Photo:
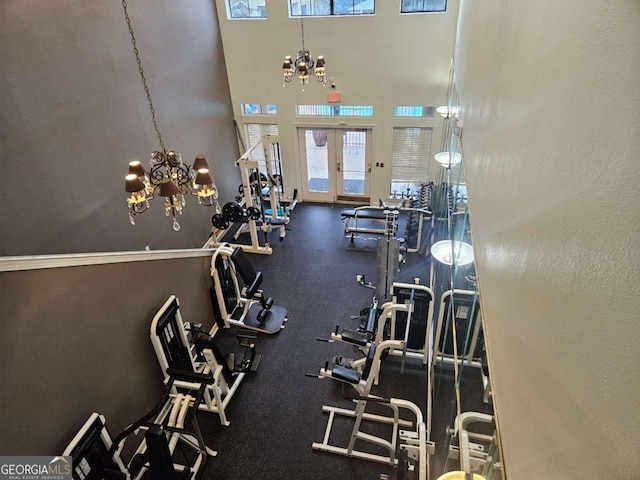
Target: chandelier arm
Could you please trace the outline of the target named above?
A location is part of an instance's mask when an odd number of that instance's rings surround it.
[[[148,176],[152,185],[156,186],[160,184],[164,180],[170,177],[170,171],[163,162],[158,162],[156,163],[152,163]]]
[[[122,0],[122,4],[125,18],[131,38],[132,44],[143,86],[146,93],[153,124],[159,140],[159,142],[163,152],[166,151],[158,126],[155,114],[155,110],[153,104],[149,88],[145,78],[141,60],[137,46],[130,18],[128,14],[126,0]]]
[[[184,164],[173,168],[175,169],[173,173],[177,182],[178,187],[183,195],[189,193],[192,189],[191,182],[191,172],[189,167]]]

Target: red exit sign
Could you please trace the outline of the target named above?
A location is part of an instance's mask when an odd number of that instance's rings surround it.
[[[341,97],[340,92],[329,92],[328,95],[328,103],[338,103],[341,101]]]

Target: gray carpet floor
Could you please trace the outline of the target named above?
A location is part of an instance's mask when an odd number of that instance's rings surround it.
[[[222,427],[216,415],[200,412],[199,421],[207,443],[219,453],[208,461],[203,479],[261,480],[289,479],[322,480],[334,479],[377,480],[382,473],[398,479],[398,472],[386,465],[315,451],[310,446],[323,438],[327,415],[321,411],[323,403],[352,409],[353,403],[343,398],[343,393],[354,394],[351,388],[331,379],[310,378],[306,373],[317,374],[326,361],[337,355],[352,357],[361,355],[347,344],[320,342],[317,338],[327,338],[337,325],[352,329],[358,327],[358,312],[371,303],[373,291],[356,284],[356,274],[365,274],[367,279],[374,280],[376,272],[375,242],[359,239],[350,242],[344,235],[339,206],[299,204],[292,213],[286,239],[279,241],[277,231],[270,234],[273,250],[271,256],[249,255],[254,268],[263,272],[264,280],[262,286],[266,294],[273,297],[275,304],[287,309],[289,319],[285,328],[275,335],[259,335],[257,348],[262,357],[258,371],[246,376],[227,411],[231,425]],[[427,371],[420,361],[408,359],[404,371],[400,374],[400,358],[388,357],[382,365],[379,385],[372,392],[380,396],[402,398],[413,401],[424,410],[427,396]],[[441,368],[433,382],[437,392],[431,438],[436,442],[436,454],[432,461],[432,479],[442,473],[447,447],[446,429],[452,420],[453,370]],[[482,404],[482,387],[479,370],[469,369],[463,375],[462,396],[465,409],[480,410],[489,408]],[[401,268],[399,280],[406,281],[418,277],[428,284],[429,262],[420,254],[406,254],[407,263]],[[332,441],[346,447],[351,429],[349,420],[336,424]],[[232,329],[224,334],[229,338],[234,334]]]

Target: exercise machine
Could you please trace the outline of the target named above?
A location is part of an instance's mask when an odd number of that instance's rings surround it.
[[[213,228],[211,236],[203,248],[216,248],[222,244],[231,224],[241,223],[240,228],[234,233],[233,238],[236,242],[242,233],[249,233],[250,245],[236,244],[249,253],[271,254],[272,248],[268,240],[268,233],[277,228],[280,240],[284,240],[291,211],[295,208],[297,201],[297,190],[294,189],[293,196],[289,198],[284,193],[280,148],[278,136],[268,135],[263,137],[248,149],[236,162],[240,171],[241,181],[235,202],[227,202],[220,212],[212,217]],[[261,149],[264,156],[266,172],[260,172],[259,162],[251,158],[253,152]]]
[[[480,302],[477,292],[472,290],[452,289],[444,292],[441,297],[435,333],[434,352],[434,362],[452,364],[454,360],[453,342],[453,328],[456,328],[456,346],[458,362],[467,366],[482,368],[483,364],[481,355],[477,352],[481,338]]]
[[[468,474],[479,474],[484,478],[491,478],[492,470],[501,470],[494,416],[478,412],[464,412],[455,417],[454,428],[447,429],[449,447],[445,464],[445,470],[449,470],[452,462],[457,460],[460,470]]]
[[[417,283],[411,284],[395,282],[390,289],[392,300],[386,302],[380,306],[374,296],[371,306],[361,312],[366,318],[356,330],[346,329],[340,330],[340,326],[336,325],[328,340],[320,338],[317,340],[332,342],[338,341],[350,344],[358,348],[365,354],[365,358],[351,359],[345,359],[340,356],[336,358],[336,364],[361,371],[362,367],[371,344],[379,345],[385,340],[401,340],[402,349],[390,348],[387,354],[402,357],[401,371],[403,371],[406,358],[415,358],[421,360],[424,365],[429,364],[433,350],[431,340],[433,309],[433,293],[429,287]]]
[[[477,291],[458,289],[452,289],[444,292],[441,298],[435,332],[433,361],[435,366],[452,365],[457,359],[458,365],[474,367],[480,370],[483,384],[483,402],[488,404],[491,393],[491,387],[483,337],[479,297]],[[454,338],[456,343],[454,352]]]
[[[93,413],[70,442],[62,454],[72,458],[72,479],[77,480],[118,480],[129,479],[128,472],[123,461],[118,453],[110,454],[110,450],[113,444],[112,438],[107,428],[105,417],[97,413]]]
[[[212,376],[212,381],[207,385],[198,408],[218,414],[222,425],[229,425],[225,410],[238,388],[246,373],[257,369],[260,359],[255,350],[254,337],[243,335],[237,336],[245,355],[237,365],[234,354],[224,355],[218,346],[215,337],[218,333],[218,326],[214,325],[210,333],[202,331],[200,327],[183,322],[178,299],[172,294],[154,317],[150,330],[150,337],[166,383],[171,380],[167,370],[174,369]],[[195,384],[175,379],[173,386],[176,392],[193,389]]]
[[[72,477],[76,480],[139,480],[147,475],[156,480],[195,480],[201,476],[201,472],[209,456],[214,456],[218,453],[206,446],[199,427],[196,416],[197,407],[206,388],[212,382],[212,376],[169,369],[167,373],[169,377],[165,392],[157,406],[128,427],[113,440],[108,432],[104,416],[97,413],[92,414],[66,448],[63,455],[72,457]],[[137,446],[126,449],[134,452],[129,462],[122,460],[126,441],[137,431],[144,431],[144,437]],[[172,394],[174,381],[184,381],[193,383],[196,387],[187,394]],[[175,453],[180,444],[180,454]],[[186,449],[191,451],[188,455]]]
[[[420,359],[425,365],[430,363],[433,352],[433,343],[432,339],[433,327],[434,294],[431,288],[425,285],[395,282],[391,287],[390,292],[391,301],[395,304],[406,304],[411,307],[406,311],[397,311],[392,315],[390,325],[390,338],[403,340],[403,349],[400,353],[395,349],[391,350],[389,354],[410,358]]]
[[[390,231],[389,222],[389,211],[395,215],[392,233],[394,237],[397,230],[397,221],[400,214],[408,216],[408,225],[412,229],[410,233],[412,238],[415,238],[415,246],[407,247],[407,252],[419,252],[426,233],[430,233],[431,229],[425,229],[425,222],[432,222],[432,213],[430,209],[422,206],[411,206],[416,203],[407,203],[406,199],[395,205],[388,205],[380,198],[379,205],[365,206],[342,210],[341,215],[344,225],[344,234],[352,243],[355,238],[372,238],[360,236],[361,233],[389,236]]]
[[[414,404],[405,400],[392,398],[386,399],[371,394],[371,389],[377,376],[381,358],[384,353],[392,349],[402,350],[402,342],[394,340],[386,340],[378,344],[370,344],[365,364],[361,372],[340,366],[329,367],[328,361],[318,375],[308,374],[306,375],[319,378],[330,378],[350,385],[357,394],[350,398],[356,404],[354,410],[325,405],[321,409],[329,415],[322,443],[316,442],[312,444],[313,449],[326,452],[397,466],[398,462],[398,448],[411,452],[411,457],[419,460],[420,480],[426,480],[429,469],[429,457],[434,454],[435,447],[430,438],[431,411],[429,403],[426,416],[423,417],[422,411]],[[353,425],[347,446],[340,446],[330,443],[335,416],[353,419]],[[384,437],[365,432],[362,428],[364,422],[391,426],[391,437]],[[391,411],[391,415],[383,415],[366,412],[368,402],[387,406]],[[382,449],[386,455],[372,453],[356,449],[356,441],[366,442]],[[400,410],[407,410],[415,415],[415,423],[400,418]]]
[[[376,284],[366,281],[364,275],[357,275],[356,280],[362,286],[376,290],[376,297],[379,301],[383,301],[388,298],[390,286],[397,279],[400,267],[404,262],[404,258],[401,252],[401,245],[404,241],[395,237],[397,227],[396,223],[398,212],[394,211],[384,210],[386,231],[384,237],[380,237],[376,239]]]
[[[215,251],[211,260],[211,275],[213,283],[210,288],[211,300],[219,327],[226,328],[237,326],[262,333],[273,334],[284,328],[288,313],[285,308],[274,305],[272,298],[266,296],[260,288],[263,280],[262,272],[256,272],[251,264],[247,255],[241,247],[228,244],[221,244]]]

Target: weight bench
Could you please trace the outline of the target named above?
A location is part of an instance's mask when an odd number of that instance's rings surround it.
[[[387,231],[386,227],[387,221],[386,209],[369,206],[357,207],[353,209],[343,210],[341,214],[342,219],[345,223],[344,232],[347,237],[350,233],[353,240],[353,233],[358,233],[385,234]],[[367,226],[358,226],[358,219],[367,221]],[[382,227],[375,228],[371,223],[378,224],[382,224]]]
[[[416,235],[417,240],[415,248],[407,248],[408,252],[419,252],[423,238],[423,226],[425,217],[429,220],[432,218],[432,212],[428,209],[422,208],[406,207],[403,202],[400,205],[391,207],[384,204],[384,202],[380,201],[380,206],[364,206],[341,211],[341,217],[345,224],[344,229],[345,237],[349,237],[352,242],[358,233],[365,233],[379,235],[395,236],[397,225],[398,216],[402,213],[410,215],[413,214],[418,214],[418,225]]]

